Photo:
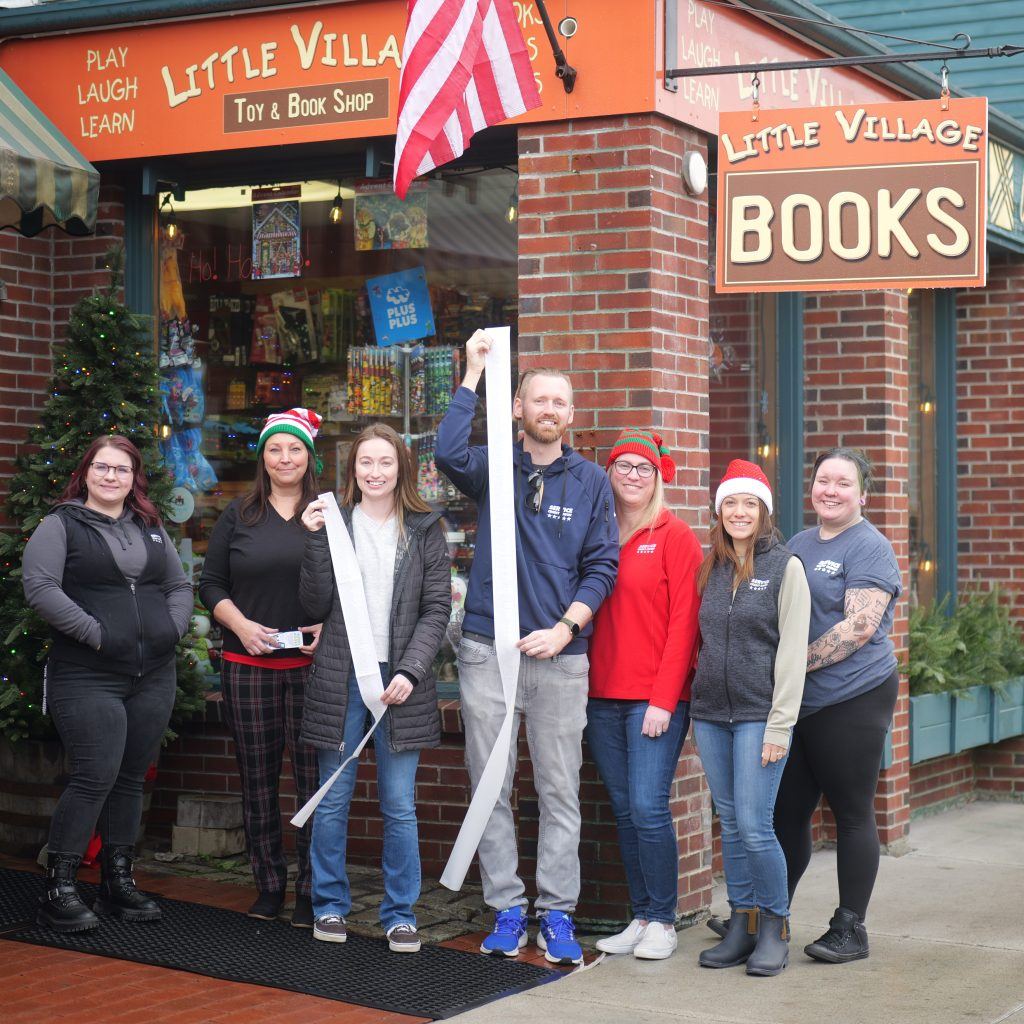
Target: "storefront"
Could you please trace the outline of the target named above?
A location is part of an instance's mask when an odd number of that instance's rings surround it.
[[[893,539],[912,590],[922,599],[938,591],[937,572],[956,572],[956,473],[937,470],[955,456],[954,299],[948,291],[720,294],[710,274],[717,212],[697,170],[713,164],[719,112],[750,107],[750,80],[737,75],[666,82],[664,68],[820,56],[824,46],[745,10],[675,0],[642,6],[587,0],[571,11],[579,31],[561,43],[580,76],[570,94],[556,77],[539,16],[530,3],[516,3],[544,105],[512,124],[480,133],[463,158],[430,176],[399,205],[389,187],[405,4],[397,0],[266,5],[167,0],[160,20],[130,23],[151,13],[145,3],[121,3],[120,26],[110,29],[70,2],[35,15],[39,36],[0,43],[0,64],[99,169],[105,187],[98,234],[124,238],[128,256],[127,296],[134,309],[152,311],[166,397],[162,439],[178,485],[182,555],[196,563],[219,511],[253,479],[256,426],[273,410],[301,403],[321,412],[325,486],[338,486],[347,446],[364,423],[384,418],[407,438],[417,461],[421,494],[445,510],[454,558],[453,601],[457,605],[472,552],[475,511],[433,469],[430,439],[458,377],[457,351],[475,326],[510,323],[521,369],[547,364],[571,373],[576,395],[575,446],[599,461],[622,425],[653,423],[677,454],[680,471],[670,500],[699,532],[708,526],[708,492],[730,457],[761,460],[777,490],[784,533],[803,525],[805,465],[818,448],[842,440],[867,447],[880,471],[872,518]],[[440,870],[467,802],[456,700],[444,707],[445,745],[424,759],[420,780],[424,870]],[[682,856],[679,912],[692,915],[707,904],[711,873],[710,804],[696,755],[688,745],[678,768],[674,801]],[[851,69],[763,73],[760,100],[765,108],[895,100],[914,89]],[[52,243],[50,334],[0,323],[0,347],[38,363],[61,334],[61,313],[75,290],[91,286],[106,239]],[[614,918],[625,900],[607,807],[591,766],[584,789],[584,860],[591,874],[585,914]],[[169,789],[156,825],[166,830],[177,790],[232,788],[224,728],[211,719],[167,754],[161,769]],[[878,812],[885,842],[897,842],[907,830],[906,707],[902,699]],[[371,791],[356,808],[367,820],[352,840],[352,855],[373,860],[378,850]],[[527,769],[518,797],[527,872],[537,813]],[[28,422],[45,389],[45,370],[34,363],[36,397],[5,397],[13,424]],[[456,684],[452,651],[446,649],[440,678]]]

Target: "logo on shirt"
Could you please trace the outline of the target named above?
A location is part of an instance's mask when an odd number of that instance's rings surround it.
[[[574,511],[574,507],[565,507],[557,505],[550,505],[546,511],[547,517],[557,521],[567,522],[571,521]]]
[[[654,554],[657,547],[657,543],[650,543],[648,544],[644,544],[638,545],[636,551],[638,555],[643,555]]]
[[[154,542],[162,544],[162,538],[160,534],[156,533],[151,533],[150,537]]]
[[[771,580],[763,579],[751,578],[749,581],[749,589],[752,591],[766,591]]]
[[[820,572],[828,575],[833,576],[842,568],[842,564],[831,560],[823,559],[817,563],[814,569],[815,572]]]

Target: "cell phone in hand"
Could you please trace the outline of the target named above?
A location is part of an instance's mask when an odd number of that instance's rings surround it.
[[[283,631],[273,635],[271,640],[278,649],[297,649],[303,646],[303,634],[298,630],[291,630],[289,631]]]

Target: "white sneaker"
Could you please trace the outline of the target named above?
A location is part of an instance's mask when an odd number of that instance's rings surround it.
[[[674,928],[665,928],[663,924],[653,921],[645,930],[642,937],[633,950],[634,958],[649,960],[661,960],[670,957],[675,951],[677,947],[677,936]]]
[[[600,939],[596,944],[597,949],[603,952],[613,954],[627,954],[633,952],[643,937],[648,926],[647,924],[642,924],[634,918],[625,929],[617,934]]]

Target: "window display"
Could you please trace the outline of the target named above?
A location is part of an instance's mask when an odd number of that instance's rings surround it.
[[[301,405],[317,412],[323,419],[317,444],[324,466],[320,487],[340,491],[351,439],[370,421],[386,420],[403,436],[412,451],[421,496],[444,513],[453,559],[453,607],[460,607],[474,545],[475,509],[437,470],[433,456],[437,425],[460,379],[462,347],[475,328],[510,324],[515,354],[517,315],[517,227],[505,215],[516,172],[498,169],[451,173],[421,184],[402,204],[383,182],[312,181],[257,188],[220,188],[189,192],[175,207],[175,232],[160,231],[160,360],[163,407],[161,446],[176,487],[195,501],[175,530],[184,557],[200,567],[208,536],[222,509],[253,486],[259,428],[270,413]],[[455,680],[454,651],[444,646],[439,679]],[[473,440],[484,441],[483,420]]]

